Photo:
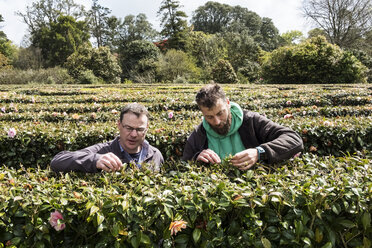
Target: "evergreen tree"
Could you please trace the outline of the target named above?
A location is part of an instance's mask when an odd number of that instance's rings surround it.
[[[162,15],[161,20],[161,24],[163,28],[160,33],[168,40],[168,44],[169,48],[179,49],[184,50],[185,48],[187,37],[187,17],[186,13],[180,10],[181,6],[178,0],[163,0],[157,15]]]

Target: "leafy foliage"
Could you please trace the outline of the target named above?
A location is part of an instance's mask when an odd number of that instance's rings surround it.
[[[187,17],[186,13],[180,10],[181,6],[178,0],[162,0],[160,8],[157,14],[161,16],[161,24],[163,28],[160,34],[168,40],[168,44],[169,48],[178,49],[182,50],[185,48],[187,36]]]
[[[182,77],[186,79],[191,78],[195,78],[198,73],[197,69],[194,63],[190,57],[186,53],[172,49],[171,49],[166,52],[166,55],[162,55],[159,61],[159,72],[161,80],[173,82],[176,79]]]
[[[149,72],[156,70],[155,62],[159,59],[160,53],[159,49],[151,42],[143,40],[136,40],[129,43],[128,46],[121,48],[119,52],[119,58],[121,66],[123,73],[123,77],[132,79],[132,75],[138,72],[142,73]]]
[[[232,247],[369,247],[371,243],[372,153],[371,103],[370,84],[338,85],[259,85],[223,84],[224,88],[230,100],[238,103],[243,108],[257,111],[278,123],[292,128],[304,139],[305,151],[301,156],[271,166],[259,164],[249,171],[240,171],[231,166],[228,159],[217,165],[186,163],[179,161],[187,137],[200,121],[201,114],[194,102],[194,94],[201,86],[192,84],[176,85],[153,84],[150,91],[148,85],[42,85],[38,84],[24,85],[1,85],[0,97],[0,247],[103,247]],[[112,139],[118,133],[115,124],[120,109],[125,102],[138,102],[144,104],[151,113],[150,126],[146,139],[161,150],[166,160],[160,174],[151,172],[144,165],[141,171],[129,163],[122,172],[87,175],[76,173],[54,174],[48,168],[53,155],[62,150],[76,150],[92,144]],[[62,213],[59,223],[51,223],[51,213]],[[169,228],[183,222],[177,233]],[[170,110],[174,118],[168,119]]]
[[[104,47],[92,48],[90,44],[86,44],[76,49],[78,50],[68,57],[65,66],[69,71],[70,75],[77,79],[83,77],[87,79],[86,76],[90,73],[85,71],[90,71],[93,75],[99,79],[109,83],[119,83],[120,81],[121,70],[116,57],[112,55],[108,47]],[[94,81],[94,76],[92,80],[87,80],[85,83]],[[85,76],[82,75],[85,73]]]
[[[87,26],[84,21],[76,21],[73,17],[69,16],[59,16],[56,22],[52,22],[49,27],[45,26],[38,30],[33,33],[33,45],[40,48],[42,50],[42,54],[47,66],[51,67],[63,64],[69,56],[77,50],[79,46],[89,41],[89,34]]]
[[[233,67],[232,66],[229,61],[220,59],[215,65],[212,70],[212,79],[217,83],[227,84],[236,83],[238,82],[238,79]]]
[[[34,244],[57,247],[66,246],[81,246],[96,247],[104,244],[115,247],[125,246],[132,247],[151,247],[160,244],[164,247],[180,246],[195,247],[223,247],[232,246],[259,247],[272,246],[300,247],[305,245],[339,247],[346,243],[352,247],[371,243],[371,174],[370,159],[357,156],[341,158],[328,157],[324,158],[308,155],[277,167],[268,167],[259,165],[253,170],[242,172],[232,168],[227,159],[222,165],[200,166],[193,164],[177,164],[169,163],[164,166],[162,174],[151,173],[148,169],[138,170],[127,164],[127,170],[113,174],[82,175],[73,173],[57,176],[47,170],[21,168],[17,170],[2,168],[0,172],[0,207],[2,214],[0,221],[0,242],[22,247],[26,247]],[[50,214],[56,210],[62,213],[65,229],[57,232],[49,223]],[[172,236],[169,228],[171,221],[182,220],[187,223],[186,228]]]
[[[318,36],[302,43],[296,46],[282,47],[276,50],[271,53],[267,53],[263,58],[262,69],[263,78],[269,82],[284,83],[352,83],[365,82],[365,76],[366,68],[351,54],[342,50],[338,47],[327,42],[324,37]]]

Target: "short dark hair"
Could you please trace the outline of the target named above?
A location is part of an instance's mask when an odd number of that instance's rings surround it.
[[[218,100],[219,99],[223,99],[221,100],[226,101],[226,96],[222,88],[222,87],[215,83],[211,83],[213,84],[208,84],[202,87],[196,95],[196,101],[199,107],[203,106],[204,107],[211,108],[215,106]]]
[[[146,107],[140,104],[136,103],[131,103],[122,108],[120,115],[120,121],[122,121],[125,114],[129,112],[133,113],[134,114],[138,117],[141,115],[146,115],[146,116],[149,120],[149,113]]]

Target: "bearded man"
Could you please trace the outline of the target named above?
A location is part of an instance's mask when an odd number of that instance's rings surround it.
[[[195,129],[187,140],[183,153],[182,160],[187,161],[189,160],[200,161],[207,163],[221,163],[221,160],[232,155],[231,164],[241,170],[248,170],[258,162],[273,163],[288,159],[299,153],[303,150],[303,143],[301,137],[295,132],[289,128],[277,124],[258,113],[242,110],[238,104],[229,101],[221,87],[217,84],[208,84],[200,89],[196,96],[196,101],[203,115],[203,122]]]

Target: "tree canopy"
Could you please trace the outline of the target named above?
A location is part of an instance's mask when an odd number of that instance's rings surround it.
[[[314,22],[314,23],[326,33],[328,39],[333,43],[345,48],[349,48],[356,44],[356,41],[363,37],[372,30],[372,2],[369,0],[304,0],[303,5],[303,9],[304,15]]]

